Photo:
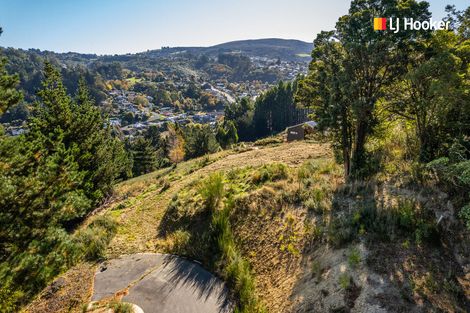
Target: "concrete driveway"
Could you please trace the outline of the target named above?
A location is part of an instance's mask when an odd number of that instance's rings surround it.
[[[114,295],[119,292],[126,294],[121,301],[137,304],[146,313],[226,313],[234,311],[228,297],[228,291],[223,282],[196,263],[176,256],[160,254],[152,254],[148,253],[123,256],[117,259],[106,261],[99,267],[95,276],[92,301],[100,300]]]

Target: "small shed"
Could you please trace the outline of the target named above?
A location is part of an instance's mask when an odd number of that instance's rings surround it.
[[[312,121],[308,121],[303,123],[291,126],[286,128],[287,138],[287,142],[289,142],[297,140],[304,140],[305,138],[306,133],[308,133],[312,131],[316,128],[317,124],[316,122]]]

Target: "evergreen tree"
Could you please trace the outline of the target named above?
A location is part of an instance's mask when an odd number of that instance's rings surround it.
[[[0,289],[0,311],[15,311],[15,307],[23,300],[31,296],[62,271],[75,262],[77,255],[77,250],[66,230],[75,226],[111,188],[114,181],[127,166],[128,162],[122,143],[111,137],[109,128],[97,109],[88,97],[86,89],[82,83],[75,100],[68,96],[62,83],[60,75],[50,64],[46,64],[43,87],[39,94],[41,101],[37,102],[33,117],[29,122],[26,134],[15,137],[1,136],[0,141],[0,238],[0,280],[6,283]],[[4,90],[5,85],[0,79],[0,90]]]
[[[6,59],[2,58],[0,60],[0,118],[4,114],[6,110],[15,104],[19,103],[22,98],[22,94],[15,89],[19,83],[19,75],[8,75],[5,69]]]
[[[158,168],[158,163],[156,151],[152,144],[150,140],[142,137],[138,137],[132,144],[132,148],[131,148],[133,159],[133,168],[132,170],[134,175],[137,176],[151,172]]]
[[[230,120],[223,122],[223,124],[218,124],[217,129],[216,138],[221,147],[226,148],[238,142],[238,136],[236,127],[234,122]]]
[[[219,147],[215,135],[212,131],[209,125],[205,124],[188,124],[184,129],[184,139],[185,143],[184,147],[186,159],[189,159],[201,156],[206,154],[215,152]]]

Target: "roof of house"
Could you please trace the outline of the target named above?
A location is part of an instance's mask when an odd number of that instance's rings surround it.
[[[308,121],[298,124],[287,127],[286,129],[295,128],[301,126],[308,126],[314,128],[317,126],[317,122],[313,121]]]

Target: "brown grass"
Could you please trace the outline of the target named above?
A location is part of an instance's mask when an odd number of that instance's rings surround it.
[[[44,289],[42,293],[31,303],[22,312],[35,313],[46,313],[55,312],[59,313],[64,312],[81,312],[82,305],[87,304],[92,294],[93,280],[96,267],[95,265],[87,263],[80,263],[55,280],[51,285]]]

